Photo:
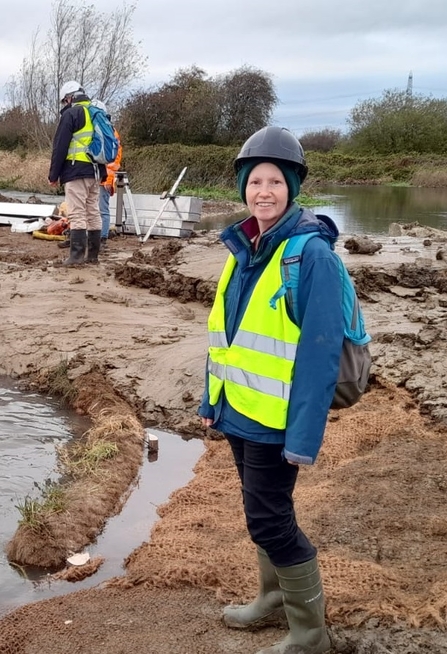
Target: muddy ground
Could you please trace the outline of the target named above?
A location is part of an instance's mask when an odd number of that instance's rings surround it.
[[[370,389],[359,404],[348,411],[331,413],[323,450],[315,467],[301,469],[295,497],[300,521],[318,547],[327,598],[327,613],[335,652],[366,654],[447,653],[447,572],[446,567],[447,497],[447,264],[444,254],[447,235],[415,228],[403,230],[401,236],[380,238],[383,248],[372,256],[347,254],[341,237],[338,250],[354,275],[373,342],[371,347],[374,361]],[[93,378],[111,387],[143,423],[191,435],[204,435],[196,411],[202,392],[207,313],[225,254],[214,233],[200,234],[186,241],[153,239],[142,248],[134,236],[111,239],[99,265],[67,270],[57,265],[67,253],[54,244],[0,228],[0,305],[1,309],[0,372],[39,385],[45,371],[66,362],[72,381]],[[225,442],[207,440],[207,450],[195,468],[195,478],[159,511],[161,518],[140,548],[128,556],[125,575],[112,581],[107,587],[84,591],[19,608],[0,620],[0,650],[1,654],[68,653],[249,654],[283,636],[278,628],[251,634],[230,632],[219,620],[224,602],[250,599],[256,588],[255,556],[244,527],[237,480]]]

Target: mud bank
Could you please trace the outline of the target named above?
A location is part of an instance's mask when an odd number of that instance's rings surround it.
[[[436,256],[446,241],[442,233],[407,234],[379,239],[383,248],[374,255],[349,255],[341,237],[338,249],[356,280],[368,327],[374,339],[372,388],[359,405],[345,412],[331,413],[323,450],[316,467],[301,469],[296,498],[300,522],[319,548],[335,652],[409,654],[447,651],[445,544],[447,529],[446,497],[447,369],[447,263]],[[0,304],[4,318],[0,351],[0,372],[38,382],[39,376],[64,362],[79,380],[98,367],[109,385],[143,423],[188,434],[203,434],[196,411],[202,391],[208,309],[226,254],[215,233],[202,234],[183,243],[158,239],[141,248],[134,236],[113,239],[99,266],[65,270],[54,264],[64,256],[54,244],[0,230]],[[163,652],[181,653],[252,652],[282,635],[273,629],[259,634],[231,634],[219,622],[222,601],[251,599],[257,587],[253,548],[245,533],[236,475],[224,441],[207,442],[207,450],[195,470],[195,480],[172,495],[148,541],[127,558],[127,573],[105,589],[89,591],[19,609],[0,621],[0,652]]]

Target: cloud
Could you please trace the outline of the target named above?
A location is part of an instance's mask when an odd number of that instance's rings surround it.
[[[150,87],[168,80],[178,69],[197,65],[213,76],[226,73],[245,65],[256,67],[271,74],[281,100],[274,120],[289,116],[291,121],[301,116],[299,123],[314,119],[316,125],[330,118],[334,124],[343,124],[348,110],[359,100],[388,88],[404,88],[410,69],[414,74],[414,84],[430,92],[447,95],[447,85],[444,81],[447,64],[447,13],[444,0],[377,0],[373,3],[356,0],[314,0],[306,3],[295,0],[277,0],[270,2],[255,0],[165,0],[156,4],[138,0],[133,18],[134,39],[140,42],[142,55],[148,57],[148,71],[134,87]],[[1,35],[2,67],[0,74],[0,88],[11,74],[18,71],[23,58],[28,53],[32,36],[39,25],[42,36],[48,30],[53,0],[18,0],[8,5],[7,16],[8,30]],[[95,9],[108,13],[121,5],[108,0],[94,0]]]

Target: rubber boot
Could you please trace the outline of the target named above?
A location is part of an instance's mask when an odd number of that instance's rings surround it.
[[[58,242],[57,246],[62,249],[69,248],[70,246],[70,238],[67,238],[66,240]]]
[[[108,237],[101,236],[100,243],[100,250],[101,252],[105,250],[107,247]]]
[[[325,618],[324,595],[317,560],[316,558],[305,563],[283,568],[276,568],[280,586],[283,592],[283,601],[289,627],[289,633],[283,641],[260,651],[256,654],[322,654],[330,650],[331,645],[325,624]]]
[[[98,256],[100,248],[101,242],[101,230],[92,230],[87,232],[87,243],[88,241],[87,250],[87,254],[86,263],[94,264],[98,264]]]
[[[224,608],[223,619],[226,625],[231,628],[246,629],[251,629],[253,630],[277,624],[281,622],[285,623],[285,615],[283,605],[283,599],[276,572],[265,551],[258,547],[257,550],[259,570],[259,587],[258,594],[254,601],[246,605],[230,605]]]
[[[64,261],[62,265],[67,266],[71,266],[80,265],[84,263],[85,252],[86,248],[87,240],[87,234],[86,230],[80,229],[82,230],[71,230],[70,235],[70,251],[69,258]]]

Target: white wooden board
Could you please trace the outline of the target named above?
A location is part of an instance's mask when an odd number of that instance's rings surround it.
[[[20,218],[37,218],[41,217],[43,218],[52,216],[58,205],[50,204],[13,203],[0,203],[0,224],[13,224],[4,220],[7,218],[13,217]]]
[[[175,205],[170,202],[159,218],[159,212],[167,200],[157,195],[131,193],[136,212],[141,233],[144,236],[158,218],[155,226],[150,233],[155,236],[165,236],[188,237],[194,229],[195,224],[200,223],[203,200],[192,196],[178,196],[175,200]],[[123,196],[123,211],[122,216],[124,233],[135,234],[136,231],[126,192]],[[116,193],[110,201],[111,225],[116,223],[116,202],[117,198]]]
[[[153,211],[158,212],[166,201],[158,195],[150,194],[140,194],[132,193],[133,201],[136,209],[139,210]],[[192,196],[177,196],[175,199],[175,205],[177,206],[180,213],[185,213],[201,214],[203,201],[202,199]],[[117,193],[115,193],[110,200],[110,207],[116,208]],[[175,211],[174,203],[170,202],[166,209],[176,212]],[[124,202],[127,203],[126,192],[123,193]]]

